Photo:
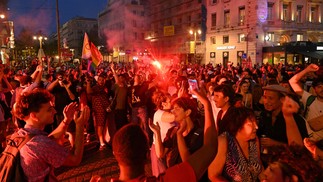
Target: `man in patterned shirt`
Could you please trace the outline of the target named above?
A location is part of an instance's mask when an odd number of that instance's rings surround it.
[[[26,123],[25,127],[17,131],[19,135],[25,135],[30,134],[34,137],[21,148],[20,153],[21,165],[22,167],[27,181],[57,181],[57,180],[52,170],[63,165],[68,166],[74,166],[79,164],[82,159],[84,144],[84,140],[83,136],[84,124],[89,118],[89,109],[87,106],[81,107],[81,111],[78,111],[78,107],[77,103],[72,103],[66,106],[63,111],[64,119],[56,129],[49,135],[43,131],[46,125],[53,123],[56,111],[53,106],[53,96],[46,90],[37,89],[30,92],[24,93],[17,101],[14,108],[14,113],[18,118],[23,119]],[[76,133],[74,150],[70,152],[65,148],[57,143],[63,137],[69,124],[74,119],[76,126]]]

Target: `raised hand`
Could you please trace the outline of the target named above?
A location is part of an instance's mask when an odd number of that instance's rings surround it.
[[[88,106],[84,106],[81,110],[80,113],[76,112],[74,114],[74,120],[77,125],[84,125],[85,123],[86,122],[87,122],[90,116],[90,110]],[[79,113],[79,117],[78,115]]]
[[[153,133],[157,134],[156,133],[160,132],[160,127],[158,122],[157,121],[156,125],[152,122],[154,121],[149,121],[149,127],[153,132]]]
[[[283,114],[288,115],[292,115],[293,113],[297,113],[300,107],[297,102],[296,102],[291,98],[287,96],[286,96],[283,103],[282,110]]]
[[[177,134],[181,134],[183,137],[183,132],[185,132],[187,128],[187,124],[186,121],[182,121],[180,124],[180,126],[177,131]]]
[[[319,66],[315,64],[311,64],[305,68],[308,72],[314,72],[319,70]]]
[[[75,102],[73,102],[71,103],[64,108],[63,113],[64,117],[69,124],[70,120],[71,122],[73,118],[75,113],[78,109],[78,104]]]

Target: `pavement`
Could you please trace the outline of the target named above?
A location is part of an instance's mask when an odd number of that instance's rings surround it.
[[[112,149],[109,147],[103,150],[99,150],[99,146],[97,141],[92,141],[85,144],[84,154],[82,161],[80,165],[75,167],[62,167],[55,170],[55,173],[59,181],[90,181],[91,177],[97,175],[106,178],[117,178],[120,174],[118,164],[112,153]],[[150,162],[148,162],[146,166],[146,174],[151,176],[151,171]]]

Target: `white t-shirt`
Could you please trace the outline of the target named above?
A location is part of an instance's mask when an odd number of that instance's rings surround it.
[[[315,99],[312,104],[308,107],[308,111],[307,113],[306,120],[307,121],[320,116],[323,115],[323,102],[322,102],[317,99]],[[311,139],[315,141],[318,141],[323,139],[323,130],[322,130],[315,132],[311,129],[308,123],[306,122],[307,131]],[[301,100],[304,105],[305,108],[306,104],[308,98],[311,94],[309,92],[303,91],[303,94]]]
[[[154,115],[153,122],[156,125],[158,121],[160,128],[161,138],[162,142],[166,136],[168,129],[176,125],[175,124],[173,121],[172,123],[164,122],[161,121],[162,116],[166,111],[161,110],[157,110]],[[153,144],[155,144],[155,135],[153,138]]]

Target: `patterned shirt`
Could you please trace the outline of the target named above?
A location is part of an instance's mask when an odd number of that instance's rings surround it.
[[[24,129],[20,129],[18,132],[19,135],[33,134],[35,136],[21,148],[20,153],[21,165],[26,176],[28,181],[32,182],[41,181],[57,181],[53,170],[63,165],[68,155],[68,150],[65,148],[59,145],[53,140],[49,138],[47,133],[43,131],[38,129],[32,128],[30,126],[26,125]]]
[[[255,140],[253,140],[249,141],[249,154],[248,158],[245,157],[235,137],[231,136],[229,133],[225,132],[224,135],[226,135],[228,142],[228,150],[224,167],[223,172],[223,176],[230,181],[235,181],[250,182],[257,181],[259,175],[262,169],[261,163],[259,158],[258,155],[257,145]]]

